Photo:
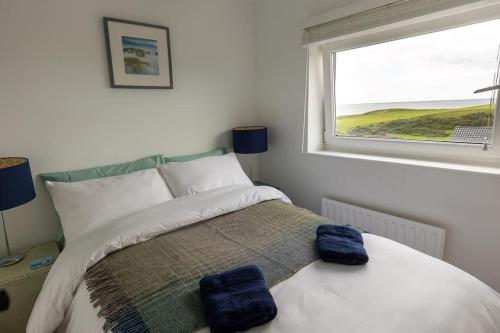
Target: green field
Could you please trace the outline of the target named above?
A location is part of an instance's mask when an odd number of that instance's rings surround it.
[[[445,109],[386,109],[373,111],[357,115],[341,116],[337,117],[336,124],[337,135],[344,136],[354,136],[382,138],[390,138],[414,140],[441,141],[448,141],[451,137],[453,130],[456,126],[491,126],[491,120],[488,119],[491,114],[490,104],[484,104],[465,108]]]

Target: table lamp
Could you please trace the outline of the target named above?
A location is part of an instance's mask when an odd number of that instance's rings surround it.
[[[250,154],[261,153],[267,151],[268,147],[267,128],[262,126],[248,126],[244,127],[238,127],[233,129],[233,142],[234,152],[240,154]],[[252,168],[250,162],[250,178],[253,182],[252,173]]]
[[[6,157],[0,159],[0,210],[7,251],[7,257],[0,258],[0,266],[9,266],[23,260],[24,254],[12,255],[9,244],[4,220],[3,211],[19,206],[32,200],[36,197],[28,159],[21,157]]]

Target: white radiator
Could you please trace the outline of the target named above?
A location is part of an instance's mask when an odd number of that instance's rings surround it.
[[[332,220],[337,223],[342,224],[349,224],[360,228],[370,233],[388,238],[401,243],[432,256],[442,260],[445,240],[445,231],[444,229],[386,214],[333,200],[322,198],[322,216]]]

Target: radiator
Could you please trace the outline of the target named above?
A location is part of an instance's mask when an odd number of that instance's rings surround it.
[[[349,224],[365,230],[370,233],[388,238],[413,248],[427,254],[442,260],[445,240],[445,231],[444,229],[421,223],[352,205],[329,199],[323,198],[321,207],[322,211],[322,216],[332,220],[337,223],[342,224]]]

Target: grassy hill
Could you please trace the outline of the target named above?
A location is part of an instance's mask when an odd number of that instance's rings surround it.
[[[448,109],[386,109],[373,111],[358,115],[341,116],[337,118],[337,134],[343,136],[356,136],[375,137],[440,141],[449,141],[453,130],[457,126],[488,126],[488,118],[490,114],[490,104],[479,105],[464,108]]]

